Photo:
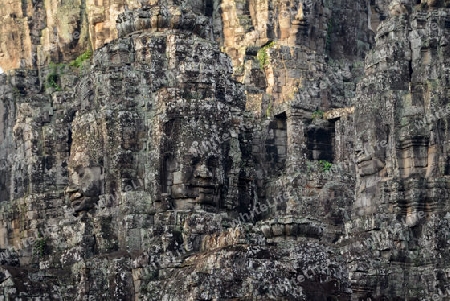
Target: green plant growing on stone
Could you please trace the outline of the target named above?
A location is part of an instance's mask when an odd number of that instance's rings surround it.
[[[321,167],[323,172],[329,172],[327,171],[331,170],[333,164],[330,162],[326,160],[319,160],[319,164]]]
[[[46,87],[55,89],[56,91],[60,91],[61,89],[61,88],[58,84],[58,77],[59,79],[58,70],[58,65],[54,64],[55,63],[50,63],[49,66],[51,70],[46,79]]]
[[[48,75],[47,80],[48,86],[53,88],[57,90],[57,91],[61,90],[61,89],[57,83],[58,78],[57,74],[53,74],[53,73]]]
[[[312,113],[312,118],[315,119],[322,119],[324,114],[324,112],[320,110],[317,110]]]
[[[272,103],[269,103],[269,104],[266,110],[266,117],[270,117],[272,107]]]
[[[20,91],[17,87],[13,86],[12,87],[13,94],[15,97],[19,97],[21,95]]]
[[[264,46],[258,51],[257,56],[260,66],[261,69],[264,69],[269,63],[269,57],[267,51],[269,49],[275,46],[275,42],[273,41]]]
[[[47,239],[46,238],[39,235],[37,239],[35,240],[34,244],[33,253],[36,255],[41,256],[45,255],[45,251],[47,243]]]
[[[325,46],[327,51],[330,51],[331,47],[331,35],[333,31],[334,23],[333,19],[331,18],[330,18],[327,23],[327,29],[326,40],[326,44]]]
[[[80,68],[84,61],[85,61],[91,58],[93,54],[94,53],[90,50],[87,50],[79,56],[74,60],[69,63],[70,66]]]

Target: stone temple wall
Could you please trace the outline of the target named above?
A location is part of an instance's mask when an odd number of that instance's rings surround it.
[[[449,106],[450,3],[446,1],[344,1],[340,0],[250,1],[185,0],[179,1],[25,1],[11,3],[1,0],[0,65],[7,73],[0,75],[0,299],[15,300],[447,300],[450,291],[448,243],[449,223],[448,186],[449,162],[447,146]]]

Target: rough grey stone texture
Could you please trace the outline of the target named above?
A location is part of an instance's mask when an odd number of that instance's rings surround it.
[[[234,300],[431,300],[447,298],[448,278],[448,154],[449,38],[450,22],[446,1],[426,1],[422,4],[404,1],[299,1],[279,3],[185,1],[181,3],[143,3],[141,9],[126,11],[118,17],[118,39],[101,47],[79,67],[57,63],[44,68],[15,70],[0,76],[0,283],[0,296],[7,300]]]

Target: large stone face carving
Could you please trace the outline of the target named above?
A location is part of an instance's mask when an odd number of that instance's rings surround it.
[[[209,102],[206,107],[202,105],[202,101],[198,100],[191,101],[189,110],[193,113],[189,119],[181,118],[178,111],[172,109],[168,115],[177,117],[167,120],[163,125],[165,136],[160,148],[161,163],[160,167],[161,193],[170,198],[176,209],[184,209],[193,208],[197,205],[203,204],[219,208],[220,204],[219,200],[224,198],[229,187],[224,187],[225,182],[229,178],[230,168],[233,163],[230,159],[230,148],[229,144],[231,127],[230,120],[231,115],[227,104],[218,102],[211,98],[205,98]],[[222,119],[220,126],[215,122]],[[204,91],[209,93],[214,91]]]
[[[68,161],[69,185],[65,191],[67,194],[75,212],[92,209],[97,204],[100,195],[104,193],[103,172],[103,148],[101,126],[96,118],[96,114],[83,114],[79,111],[72,122],[71,139],[72,137],[70,155]]]
[[[448,227],[445,217],[447,213],[448,178],[446,172],[447,149],[446,144],[448,116],[447,109],[448,100],[446,88],[442,88],[448,77],[442,67],[448,65],[447,42],[442,42],[448,33],[448,10],[436,11],[437,2],[431,1],[429,11],[426,5],[415,5],[410,16],[394,16],[380,25],[377,32],[376,49],[366,57],[366,75],[358,86],[358,97],[355,112],[356,146],[355,151],[361,154],[357,162],[356,200],[352,210],[355,217],[348,225],[352,236],[365,236],[370,241],[360,249],[354,247],[354,255],[367,248],[375,255],[383,259],[383,253],[389,254],[389,261],[370,262],[370,266],[378,266],[380,270],[389,267],[394,274],[357,288],[356,296],[369,296],[382,282],[387,284],[378,295],[389,295],[393,290],[397,296],[404,295],[410,298],[423,298],[427,293],[406,291],[394,280],[408,273],[408,280],[403,284],[409,287],[414,279],[432,278],[440,272],[423,269],[425,259],[441,254],[435,240],[426,234],[435,231],[440,233]],[[370,275],[370,271],[354,273],[354,281],[360,283]],[[408,270],[394,267],[394,263],[413,262],[414,268]],[[447,269],[438,263],[434,269]],[[441,283],[448,283],[448,279],[441,278]],[[364,266],[364,262],[355,265]]]

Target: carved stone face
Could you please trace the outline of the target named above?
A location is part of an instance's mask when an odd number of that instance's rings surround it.
[[[355,150],[355,162],[358,169],[358,174],[362,177],[376,174],[385,167],[385,149],[387,141],[387,134],[382,127],[376,128],[373,123],[380,125],[382,121],[376,117],[372,117],[369,115],[363,115],[357,119],[359,123],[357,124],[365,125],[365,128],[356,133]],[[368,122],[366,122],[372,118],[374,118],[374,123]]]
[[[218,206],[219,186],[221,186],[216,175],[218,172],[217,159],[214,157],[207,157],[205,153],[203,156],[193,156],[190,161],[190,166],[186,165],[182,170],[173,175],[179,177],[180,181],[186,184],[186,186],[175,186],[172,192],[173,198],[181,197],[184,195],[190,195],[194,198],[196,203],[214,206]]]
[[[359,168],[363,169],[366,164],[372,160],[372,154],[370,151],[369,142],[367,137],[368,133],[367,131],[361,133],[360,139],[356,139],[355,152],[355,162]]]
[[[212,12],[213,8],[212,1],[206,0],[190,0],[186,1],[158,0],[154,0],[145,1],[140,1],[143,9],[139,11],[126,11],[118,16],[117,26],[120,38],[132,32],[150,29],[161,29],[165,28],[178,29],[184,29],[191,30],[204,38],[209,38],[210,25],[209,20],[206,16],[212,16]]]
[[[98,200],[100,195],[102,191],[102,185],[103,175],[101,167],[87,167],[79,166],[70,173],[69,181],[70,185],[66,191],[69,195],[69,199],[73,208],[75,212],[85,211],[93,208]]]
[[[72,125],[73,129],[73,141],[70,155],[68,168],[69,172],[69,184],[66,190],[66,194],[68,197],[75,212],[85,211],[93,208],[102,193],[103,187],[103,169],[101,165],[101,152],[103,143],[101,139],[100,130],[95,119],[94,115],[88,113],[78,115],[75,119]]]
[[[145,32],[136,40],[134,52],[123,48],[121,43],[108,44],[97,52],[94,59],[99,66],[109,66],[113,63],[116,68],[104,69],[102,77],[94,77],[81,88],[83,99],[89,99],[87,95],[93,95],[92,99],[79,111],[72,124],[73,140],[69,162],[70,185],[67,191],[76,211],[88,210],[101,195],[104,187],[105,194],[111,195],[117,192],[127,193],[128,201],[134,199],[130,195],[138,190],[147,198],[146,205],[159,206],[163,209],[171,205],[177,209],[192,209],[200,206],[220,207],[219,201],[227,197],[230,209],[237,202],[239,171],[242,167],[240,146],[236,134],[233,139],[234,147],[230,150],[230,130],[244,119],[237,113],[244,108],[244,90],[226,77],[232,73],[231,64],[226,57],[204,40],[186,43],[190,37],[169,34],[152,36]],[[214,64],[215,68],[203,68],[202,62]],[[233,201],[228,197],[229,191],[233,190]],[[129,63],[129,68],[119,68]],[[143,83],[143,88],[136,88]]]
[[[188,209],[199,205],[203,205],[215,207],[219,206],[219,200],[225,171],[223,165],[218,162],[223,162],[226,157],[222,150],[221,143],[228,143],[217,138],[220,134],[214,130],[210,132],[206,131],[204,127],[194,128],[182,121],[174,126],[174,130],[179,132],[174,135],[169,148],[170,153],[164,155],[160,173],[161,181],[161,192],[166,194],[172,198],[174,205],[177,209]]]

